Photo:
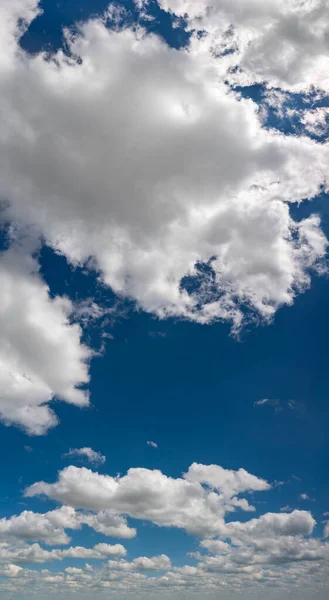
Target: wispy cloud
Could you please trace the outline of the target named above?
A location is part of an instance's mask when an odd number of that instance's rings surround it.
[[[147,445],[154,448],[158,448],[158,444],[153,441],[147,441]]]
[[[104,464],[106,460],[105,456],[89,447],[84,447],[82,448],[70,449],[68,453],[62,455],[63,458],[72,457],[78,457],[86,459],[89,462],[95,464]]]
[[[254,402],[254,406],[257,407],[265,406],[269,406],[274,408],[276,412],[280,410],[281,410],[281,404],[280,400],[276,399],[271,399],[265,398]]]
[[[294,400],[290,399],[286,402],[284,402],[278,399],[273,399],[265,398],[254,402],[254,406],[257,407],[268,406],[274,408],[275,412],[281,411],[286,408],[288,408],[292,411],[303,409],[304,405],[303,404]]]

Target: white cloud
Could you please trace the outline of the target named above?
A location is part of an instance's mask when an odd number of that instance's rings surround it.
[[[275,412],[280,412],[284,408],[288,408],[293,411],[299,409],[299,410],[303,408],[303,404],[294,400],[290,399],[286,402],[283,402],[278,399],[271,399],[265,398],[254,402],[255,407],[269,406],[274,408]]]
[[[4,518],[0,519],[0,539],[7,543],[17,541],[41,541],[48,545],[64,545],[69,543],[71,539],[68,535],[65,530],[79,530],[83,524],[87,525],[95,531],[109,537],[114,537],[128,539],[135,537],[136,533],[136,529],[128,527],[125,517],[115,514],[111,510],[93,513],[82,511],[77,511],[73,508],[68,506],[61,506],[63,507],[44,513],[38,513],[24,510],[20,515],[14,515],[9,518]]]
[[[321,107],[316,109],[306,110],[302,112],[301,121],[307,131],[312,134],[320,137],[326,135],[329,129],[329,107]]]
[[[120,544],[111,545],[107,544],[96,544],[93,548],[89,548],[78,546],[65,549],[60,549],[44,550],[37,542],[30,545],[24,544],[18,544],[0,548],[0,562],[14,562],[20,564],[40,564],[53,561],[67,559],[85,559],[106,560],[109,556],[115,557],[126,556],[126,549]]]
[[[208,34],[201,41],[207,52],[211,50],[223,58],[217,62],[224,63],[225,69],[235,66],[239,67],[237,73],[228,73],[228,77],[245,85],[265,81],[269,87],[279,88],[296,91],[308,90],[312,87],[329,91],[328,24],[328,6],[326,0],[311,0],[303,2],[296,0],[266,0],[246,0],[242,3],[238,0],[159,0],[160,6],[165,10],[170,10],[179,16],[187,15],[190,29],[203,30]],[[191,46],[198,48],[196,35]]]
[[[158,447],[157,443],[156,443],[152,441],[147,441],[147,445],[152,447],[154,448],[158,448]]]
[[[37,262],[27,254],[22,249],[14,248],[0,255],[0,285],[2,292],[2,300],[0,308],[0,327],[1,331],[0,350],[0,419],[7,425],[15,424],[23,428],[31,435],[41,435],[57,424],[57,417],[48,404],[54,397],[77,406],[87,406],[89,402],[88,393],[79,387],[89,382],[88,363],[92,353],[81,341],[81,330],[79,325],[70,323],[69,319],[72,308],[71,302],[65,297],[50,297],[48,288],[39,275]]]
[[[237,329],[243,320],[242,304],[264,319],[270,319],[281,305],[292,303],[296,294],[308,287],[310,270],[324,257],[327,243],[316,215],[297,223],[290,217],[288,203],[314,197],[326,179],[329,159],[328,146],[302,137],[286,136],[263,129],[256,105],[228,91],[223,82],[227,74],[222,62],[204,51],[201,40],[190,49],[174,50],[154,36],[130,30],[109,31],[101,20],[94,19],[82,26],[82,33],[67,38],[72,54],[82,59],[78,62],[59,51],[54,62],[41,54],[29,57],[17,49],[19,56],[11,54],[10,65],[0,72],[0,113],[1,193],[8,201],[7,218],[22,224],[33,224],[52,247],[61,252],[73,263],[83,263],[92,257],[104,280],[115,292],[134,298],[140,307],[161,317],[176,315],[203,322],[219,319],[230,320]],[[266,38],[270,47],[277,16],[290,11],[281,0],[276,8],[250,0],[242,10],[237,2],[220,4],[229,14],[227,21],[254,31],[268,68],[261,65],[258,70],[271,73],[270,54],[262,49]],[[214,277],[203,276],[197,292],[189,294],[180,285],[185,275],[197,275],[197,262],[211,261]],[[306,22],[319,28],[308,59],[315,60],[322,43],[323,21],[313,14]],[[248,46],[243,55],[246,73],[255,60]],[[2,12],[10,14],[10,24],[16,12],[2,0]],[[186,11],[186,2],[177,2],[173,8]],[[202,2],[188,5],[193,12],[204,6]],[[269,29],[264,27],[270,15]]]
[[[306,493],[301,493],[299,496],[300,499],[306,501],[314,501],[314,499],[310,498],[310,496]]]
[[[89,447],[84,447],[82,448],[70,449],[68,453],[64,454],[63,457],[79,457],[86,458],[88,462],[92,463],[96,465],[103,464],[107,461],[105,456]]]
[[[45,583],[50,591],[68,595],[70,591],[87,594],[91,597],[102,594],[126,597],[130,592],[140,599],[149,593],[158,598],[169,592],[174,597],[194,593],[202,594],[202,597],[212,597],[220,592],[226,595],[235,592],[234,597],[248,593],[253,596],[261,591],[266,594],[268,588],[277,588],[280,595],[287,596],[296,581],[298,589],[309,590],[311,599],[315,584],[327,575],[328,544],[315,540],[288,537],[278,542],[275,538],[259,546],[258,545],[233,548],[229,546],[222,555],[209,555],[196,557],[199,561],[197,566],[188,565],[176,567],[172,566],[169,558],[165,555],[154,557],[140,557],[130,562],[123,560],[112,560],[98,568],[87,564],[82,568],[66,567],[63,572],[53,573],[45,569],[34,571],[12,565],[4,566],[0,574],[15,581],[19,579],[26,589],[32,588],[41,591],[47,589],[41,585]],[[164,573],[157,574],[158,569]],[[11,591],[19,588],[12,587]]]
[[[280,400],[276,399],[269,399],[265,398],[254,402],[254,406],[270,406],[275,408],[278,410],[280,409],[281,405]]]
[[[130,539],[136,537],[136,529],[128,526],[126,518],[114,513],[110,510],[101,510],[95,514],[93,513],[79,513],[79,518],[81,523],[85,523],[96,531],[110,537],[115,537],[125,539]]]
[[[307,536],[312,534],[314,527],[316,523],[312,516],[309,512],[296,510],[291,513],[284,514],[270,513],[265,514],[257,519],[253,519],[246,522],[236,522],[228,523],[226,529],[227,537],[233,539],[248,536],[255,538],[265,537],[294,536]]]
[[[325,524],[324,530],[323,532],[323,536],[324,538],[328,538],[329,536],[329,522],[328,520]]]
[[[99,507],[99,499],[111,507],[96,515],[66,507],[40,515],[35,514],[34,531],[41,530],[44,541],[51,531],[44,535],[44,521],[52,519],[52,526],[72,528],[83,523],[94,526],[89,517],[108,523],[107,519],[123,518],[116,511],[137,519],[148,520],[160,526],[176,526],[205,537],[200,542],[200,552],[190,553],[190,559],[196,559],[196,565],[174,566],[166,554],[148,557],[140,556],[132,560],[124,559],[127,550],[120,544],[99,543],[90,548],[78,546],[46,550],[37,543],[27,545],[21,532],[0,544],[0,562],[6,563],[0,573],[8,581],[19,579],[27,589],[44,590],[43,583],[48,585],[53,593],[83,592],[91,597],[102,592],[125,597],[132,592],[142,597],[151,592],[157,599],[168,589],[174,595],[195,592],[204,596],[222,590],[253,594],[261,586],[279,586],[280,594],[286,594],[296,580],[300,589],[314,585],[314,578],[323,582],[328,573],[329,543],[312,536],[316,522],[309,511],[295,510],[290,513],[268,513],[246,521],[226,521],[225,516],[236,507],[235,500],[244,500],[238,496],[244,493],[269,490],[270,485],[242,469],[235,471],[226,470],[216,465],[201,465],[194,462],[182,478],[175,479],[164,476],[161,472],[144,469],[130,469],[126,476],[113,478],[95,473],[85,468],[69,467],[60,473],[56,484],[37,483],[26,491],[27,496],[43,493],[59,501],[71,499],[74,504],[79,497],[79,505]],[[79,569],[69,564],[62,573],[45,570],[36,572],[16,566],[74,559],[103,561],[100,567],[87,564]],[[39,538],[30,535],[29,542]]]
[[[168,556],[162,554],[162,555],[149,558],[147,557],[139,557],[130,562],[124,560],[116,561],[109,561],[108,565],[110,569],[116,570],[131,571],[158,571],[167,570],[171,568],[171,562]]]
[[[243,493],[253,491],[265,491],[271,488],[267,482],[250,474],[242,468],[237,471],[228,470],[216,465],[205,466],[194,463],[183,477],[175,479],[168,477],[158,470],[151,470],[140,468],[131,468],[124,477],[113,477],[96,473],[84,468],[68,467],[60,472],[58,482],[51,484],[39,481],[26,489],[25,497],[45,495],[58,501],[75,507],[96,510],[108,509],[138,519],[150,521],[160,526],[171,526],[185,529],[190,533],[203,536],[213,536],[223,531],[223,518],[226,513],[240,509],[246,511],[255,510],[245,498],[237,497]]]
[[[76,517],[76,513],[74,509],[68,506],[64,506],[60,508],[43,514],[26,511],[17,516],[15,515],[9,518],[4,518],[0,519],[0,535],[1,539],[14,539],[34,541],[44,541],[46,544],[57,545],[67,544],[70,539],[64,530],[67,528],[72,529],[79,529],[80,525]]]

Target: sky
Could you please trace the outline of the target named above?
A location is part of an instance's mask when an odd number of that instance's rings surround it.
[[[0,522],[0,587],[3,600],[88,598],[200,600],[325,600],[329,590],[329,460],[328,351],[329,123],[329,9],[327,0],[128,0],[109,4],[107,0],[0,0],[0,441],[1,459]]]

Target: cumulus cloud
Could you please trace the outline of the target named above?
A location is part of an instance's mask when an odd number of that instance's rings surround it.
[[[171,562],[168,556],[162,554],[162,555],[149,558],[147,557],[139,557],[130,562],[124,560],[116,561],[109,561],[108,565],[110,569],[116,570],[133,571],[158,571],[167,570],[171,568]]]
[[[87,461],[96,465],[104,464],[106,460],[105,456],[89,447],[81,447],[83,448],[70,449],[68,453],[64,454],[63,457],[67,457],[71,458],[74,457],[78,457],[85,458]]]
[[[81,511],[77,511],[73,508],[68,506],[61,506],[63,507],[44,513],[38,513],[31,511],[24,511],[18,515],[14,515],[9,518],[4,518],[0,519],[0,541],[8,542],[21,541],[40,541],[48,545],[63,545],[68,544],[71,540],[65,530],[79,530],[83,524],[87,525],[96,531],[109,537],[113,537],[129,539],[136,535],[136,530],[128,526],[125,518],[110,511],[103,511],[92,513]]]
[[[0,547],[0,562],[14,562],[20,564],[40,564],[69,558],[74,559],[87,559],[106,560],[109,556],[115,557],[126,556],[126,549],[120,544],[113,545],[105,544],[98,544],[91,548],[81,547],[83,546],[70,547],[66,549],[59,549],[45,550],[37,543],[29,545],[21,544],[16,546]]]
[[[234,522],[227,524],[226,532],[231,539],[247,536],[250,536],[254,538],[267,537],[290,536],[307,536],[312,534],[316,522],[310,513],[306,511],[300,511],[296,510],[291,513],[284,514],[268,513],[256,519],[252,519],[245,523],[239,522]]]
[[[79,518],[80,522],[85,524],[92,528],[96,531],[110,537],[115,537],[123,539],[130,539],[136,537],[136,529],[128,526],[126,518],[117,514],[111,510],[102,510],[95,513],[79,513]]]
[[[95,473],[85,468],[69,467],[59,473],[58,481],[52,484],[38,482],[26,490],[27,498],[42,494],[61,502],[72,504],[42,515],[25,511],[17,517],[1,521],[0,563],[5,564],[0,569],[1,576],[7,580],[19,580],[34,589],[43,590],[42,584],[50,585],[53,592],[68,593],[71,589],[76,593],[114,593],[119,596],[133,592],[143,597],[150,591],[158,598],[166,589],[174,593],[188,593],[192,590],[203,595],[220,590],[243,592],[248,588],[251,593],[260,584],[279,587],[283,594],[295,579],[303,588],[314,585],[314,577],[325,577],[329,555],[329,543],[312,536],[316,522],[310,512],[300,510],[284,513],[267,513],[248,520],[227,520],[232,510],[239,508],[250,511],[249,503],[244,504],[241,495],[251,492],[264,492],[270,489],[269,483],[241,469],[235,471],[212,465],[193,463],[181,478],[170,478],[160,472],[146,469],[130,469],[125,476],[112,477]],[[190,553],[190,559],[196,561],[194,565],[174,566],[169,556],[162,554],[149,557],[143,555],[128,561],[125,548],[120,544],[99,543],[91,547],[75,546],[45,549],[36,540],[46,543],[57,534],[58,543],[66,543],[65,529],[74,529],[86,524],[100,532],[109,527],[123,527],[121,521],[127,517],[149,521],[161,527],[178,527],[201,537],[199,552]],[[100,568],[87,563],[84,567],[66,566],[63,572],[52,573],[47,570],[34,572],[20,566],[73,559],[102,561]],[[326,524],[323,539],[328,533]],[[126,532],[134,532],[126,526]]]
[[[329,130],[329,107],[320,107],[319,108],[308,110],[303,111],[301,117],[301,122],[307,131],[315,136],[321,137],[327,134]]]
[[[90,262],[100,270],[102,280],[118,293],[134,299],[145,310],[161,317],[176,315],[204,323],[217,319],[230,320],[238,330],[247,314],[269,320],[281,305],[292,303],[296,294],[310,285],[310,273],[324,257],[327,244],[316,215],[295,223],[289,212],[289,203],[314,197],[327,182],[328,146],[303,137],[287,136],[263,129],[257,105],[241,98],[226,86],[228,53],[221,59],[204,50],[203,39],[195,39],[189,49],[174,50],[155,36],[137,29],[108,30],[104,19],[93,19],[79,26],[74,35],[67,33],[68,58],[61,50],[53,58],[42,54],[28,56],[18,47],[20,9],[30,20],[37,11],[37,1],[7,3],[1,0],[7,43],[3,49],[5,66],[0,67],[0,113],[1,195],[8,200],[6,218],[22,225],[31,224],[55,250],[62,252],[72,264]],[[214,11],[199,26],[233,25],[233,43],[238,44],[246,79],[273,78],[271,58],[281,56],[272,45],[297,39],[297,56],[286,63],[275,58],[282,71],[281,78],[288,81],[291,71],[304,80],[303,23],[310,27],[307,55],[310,74],[328,73],[326,57],[320,70],[315,68],[326,39],[322,3],[316,12],[293,2],[262,3],[250,0],[242,8],[239,2],[212,3]],[[206,8],[206,2],[162,1],[162,8],[190,14],[191,20]],[[289,71],[296,60],[300,68]]]
[[[207,51],[211,51],[222,60],[232,80],[247,85],[265,81],[269,87],[297,91],[308,90],[313,87],[328,91],[329,87],[328,69],[329,65],[328,51],[329,45],[328,6],[326,0],[313,0],[302,2],[298,0],[276,0],[275,2],[258,0],[246,0],[242,3],[238,0],[159,0],[159,4],[164,10],[172,12],[181,17],[186,16],[189,30],[204,31],[203,45]],[[198,39],[195,32],[195,47]]]
[[[74,529],[79,529],[80,525],[76,517],[76,512],[72,507],[64,506],[44,514],[25,511],[19,515],[0,519],[0,539],[14,539],[34,541],[42,541],[47,544],[56,545],[66,544],[71,540],[65,532],[65,528]]]
[[[42,435],[57,424],[57,417],[48,404],[55,397],[76,406],[87,406],[89,402],[88,393],[81,386],[89,382],[88,363],[92,353],[81,341],[82,332],[78,324],[72,324],[69,319],[73,308],[69,299],[62,297],[51,297],[48,288],[39,275],[37,262],[21,248],[14,247],[0,254],[0,285],[2,292],[2,300],[0,308],[0,327],[1,331],[0,348],[0,419],[6,425],[18,425],[31,435]]]
[[[160,471],[140,468],[131,468],[125,476],[115,478],[108,475],[101,475],[84,468],[70,466],[60,471],[58,481],[53,484],[38,482],[27,488],[25,492],[26,497],[45,495],[58,501],[74,507],[95,510],[109,509],[134,518],[151,521],[159,526],[169,526],[182,528],[190,533],[203,536],[219,534],[223,529],[223,518],[226,513],[240,509],[246,511],[255,510],[245,498],[237,497],[241,494],[252,491],[265,491],[271,488],[266,481],[248,473],[243,468],[236,471],[228,470],[216,465],[202,465],[193,463],[182,478],[172,478],[165,475]]]
[[[151,592],[155,597],[161,597],[166,590],[172,594],[190,594],[193,589],[204,597],[209,593],[221,591],[245,594],[247,589],[253,595],[256,591],[258,585],[279,587],[280,594],[287,594],[292,581],[298,581],[299,586],[310,591],[314,590],[314,577],[318,581],[326,572],[326,561],[328,557],[328,545],[318,540],[309,540],[299,537],[287,537],[281,541],[270,539],[261,545],[233,547],[228,544],[218,547],[220,554],[200,555],[195,557],[198,561],[196,566],[188,565],[176,567],[172,565],[168,556],[140,557],[132,561],[120,560],[110,560],[99,568],[87,564],[82,568],[66,567],[63,572],[52,573],[48,570],[34,571],[11,564],[5,565],[0,571],[2,576],[16,580],[20,579],[24,585],[37,586],[39,590],[45,590],[42,584],[48,585],[48,589],[68,594],[70,591],[94,594],[102,592],[106,594],[113,593],[123,597],[132,592],[140,598]],[[93,548],[88,551],[91,556],[97,551]],[[77,553],[81,555],[88,554],[81,549]]]

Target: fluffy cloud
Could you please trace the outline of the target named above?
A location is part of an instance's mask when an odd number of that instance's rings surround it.
[[[86,458],[88,462],[95,464],[95,465],[104,464],[106,460],[105,456],[89,447],[84,447],[82,448],[72,449],[67,453],[62,456],[65,457],[79,457]]]
[[[120,544],[113,545],[103,544],[98,544],[91,548],[87,548],[79,546],[61,550],[58,549],[48,550],[43,549],[37,542],[31,545],[21,544],[16,546],[4,547],[0,547],[0,562],[14,562],[20,564],[40,564],[57,560],[70,559],[91,559],[104,560],[110,556],[115,557],[126,556],[126,549]]]
[[[60,508],[43,514],[26,511],[17,516],[15,515],[7,519],[5,518],[0,519],[0,540],[14,538],[21,540],[38,541],[44,541],[46,544],[57,545],[67,544],[70,540],[64,530],[67,528],[72,529],[79,529],[80,525],[75,510],[70,507],[64,506]]]
[[[130,562],[124,560],[116,561],[109,561],[108,565],[110,569],[116,570],[133,571],[165,571],[171,568],[171,562],[168,556],[162,554],[162,555],[149,558],[147,557],[139,557]]]
[[[65,297],[50,297],[48,288],[39,275],[37,262],[22,249],[14,248],[0,255],[0,285],[2,292],[2,299],[0,309],[0,327],[1,331],[0,350],[0,418],[5,425],[15,424],[25,429],[30,435],[41,435],[57,424],[56,415],[47,404],[55,397],[76,406],[87,406],[89,402],[88,393],[79,387],[89,382],[88,363],[92,352],[81,343],[81,330],[78,324],[70,324],[70,318],[73,308],[71,302]]]
[[[203,48],[201,39],[188,49],[174,50],[156,37],[137,30],[109,31],[104,20],[94,19],[80,26],[80,33],[66,35],[71,57],[60,52],[52,59],[42,54],[31,57],[18,49],[0,75],[0,113],[1,195],[8,199],[7,218],[21,224],[33,224],[53,248],[65,254],[71,263],[84,263],[92,257],[105,282],[116,292],[134,298],[140,307],[159,316],[176,315],[203,322],[219,319],[231,320],[237,329],[243,319],[242,304],[266,320],[283,304],[292,304],[295,295],[310,284],[310,272],[324,258],[327,243],[316,215],[297,223],[290,216],[288,203],[314,197],[325,183],[329,159],[328,146],[303,137],[286,136],[263,129],[256,104],[240,98],[225,85],[227,66]],[[227,23],[245,28],[248,40],[250,28],[265,35],[258,42],[267,70],[271,70],[270,54],[262,47],[267,42],[270,48],[273,35],[279,15],[292,12],[291,3],[261,3],[251,0],[242,9],[239,2],[221,2]],[[305,15],[312,32],[310,63],[323,46],[325,22],[319,12]],[[14,22],[18,11],[2,0],[2,6],[12,48],[18,35]],[[181,14],[187,10],[194,16],[206,4],[184,2],[162,3]],[[243,55],[246,74],[255,60],[248,46]],[[29,19],[38,5],[30,1]],[[208,262],[211,268],[205,271],[197,265]],[[313,24],[319,35],[313,36]]]
[[[216,465],[205,466],[194,463],[183,477],[175,479],[166,476],[160,471],[132,467],[124,477],[113,477],[96,473],[84,468],[68,467],[60,472],[58,482],[51,484],[39,481],[25,490],[25,497],[45,495],[58,501],[74,507],[95,510],[108,509],[139,519],[151,521],[160,526],[170,526],[183,528],[190,533],[203,536],[219,534],[223,529],[223,518],[226,512],[232,512],[238,508],[246,511],[255,510],[244,498],[237,498],[239,494],[252,491],[264,491],[270,488],[267,482],[252,475],[243,469],[236,471],[228,470]]]
[[[314,586],[317,577],[323,581],[328,571],[329,543],[312,536],[316,522],[309,511],[294,510],[290,513],[267,513],[252,519],[241,521],[226,521],[225,517],[238,507],[247,510],[251,509],[248,503],[243,504],[242,493],[269,491],[269,483],[241,469],[234,471],[217,466],[193,463],[182,478],[170,478],[157,471],[145,469],[130,469],[125,476],[112,477],[71,466],[59,473],[58,481],[53,484],[38,482],[26,490],[27,498],[43,493],[55,500],[94,510],[103,509],[96,514],[66,506],[43,515],[35,514],[31,527],[18,528],[19,521],[26,523],[27,513],[11,519],[12,524],[2,528],[4,542],[0,544],[0,562],[5,563],[0,573],[8,582],[6,589],[10,589],[11,581],[15,582],[10,591],[18,590],[21,583],[45,594],[43,584],[47,584],[54,593],[85,592],[91,595],[112,592],[119,596],[132,592],[143,597],[151,591],[158,598],[166,589],[174,593],[188,593],[192,590],[203,595],[220,590],[253,593],[257,586],[278,586],[283,594],[297,580],[300,587]],[[120,544],[99,543],[90,548],[77,546],[60,549],[44,549],[37,542],[29,545],[24,540],[33,541],[38,539],[47,543],[52,531],[45,523],[50,523],[57,535],[62,535],[60,528],[74,529],[84,523],[98,530],[123,526],[121,513],[136,519],[148,520],[158,525],[179,527],[205,538],[200,541],[200,552],[191,553],[189,558],[197,560],[195,565],[174,566],[166,553],[151,557],[140,556],[132,560],[125,559],[126,549]],[[61,574],[44,570],[37,573],[18,566],[65,560],[101,560],[103,565],[96,567],[86,564],[83,568],[68,565]],[[126,531],[132,532],[126,524]]]
[[[114,513],[110,510],[102,510],[96,513],[79,513],[80,522],[85,524],[92,528],[96,531],[110,537],[115,537],[123,539],[130,539],[136,536],[136,529],[128,526],[126,518]]]
[[[187,16],[189,30],[204,30],[203,44],[207,50],[222,58],[227,69],[238,67],[236,78],[231,71],[232,79],[246,85],[258,82],[266,82],[268,86],[297,91],[308,90],[313,87],[329,91],[329,60],[328,56],[329,44],[328,5],[326,0],[308,0],[304,2],[297,0],[265,0],[246,0],[242,3],[238,0],[159,0],[159,4],[164,10],[172,12],[179,16]],[[193,44],[198,47],[197,36]]]
[[[234,522],[227,524],[226,532],[228,537],[232,539],[244,537],[251,537],[255,538],[266,537],[291,536],[308,536],[312,534],[316,522],[309,512],[296,510],[291,513],[285,514],[268,513],[263,515],[259,518],[250,520],[246,523]]]
[[[127,539],[134,537],[137,534],[135,529],[128,527],[126,519],[120,515],[114,514],[109,511],[101,511],[97,513],[90,513],[82,511],[77,511],[73,508],[68,506],[62,506],[62,507],[46,513],[37,513],[30,511],[24,511],[18,515],[14,515],[9,518],[4,518],[0,519],[0,542],[7,543],[17,541],[41,541],[48,545],[64,545],[70,542],[71,538],[68,535],[65,530],[78,530],[84,524],[98,532],[110,537],[126,538]]]
[[[329,129],[329,107],[322,107],[315,109],[311,110],[307,110],[302,112],[301,121],[307,131],[312,134],[316,136],[321,137],[327,134]]]

